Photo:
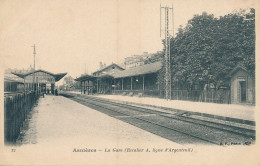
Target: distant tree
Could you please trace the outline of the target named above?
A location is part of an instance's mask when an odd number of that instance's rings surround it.
[[[228,79],[228,73],[239,63],[243,63],[253,77],[255,74],[255,10],[250,8],[250,11],[242,10],[235,13],[232,13],[219,18],[215,18],[214,15],[205,13],[201,15],[195,15],[184,28],[180,27],[175,38],[171,40],[171,66],[173,86],[181,86],[181,88],[190,88],[194,84],[201,85],[201,89],[207,83],[212,83],[216,85],[224,84]],[[159,75],[160,79],[164,76],[164,66]]]
[[[155,53],[149,58],[145,60],[144,59],[144,64],[148,64],[157,62],[162,60],[163,58],[163,52],[161,51],[157,51],[159,52]]]
[[[71,86],[72,88],[75,82],[73,78],[70,76],[68,76],[64,78],[63,84],[63,88],[68,90],[69,88],[70,90]]]
[[[72,84],[73,84],[74,80],[71,76],[68,76],[64,78],[64,83],[65,85]]]

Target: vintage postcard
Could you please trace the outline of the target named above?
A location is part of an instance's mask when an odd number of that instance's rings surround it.
[[[259,42],[259,2],[255,0],[54,0],[0,0],[0,30],[1,84],[0,139],[0,165],[251,165],[260,165],[259,152],[259,134],[257,123],[259,118],[257,96],[259,83],[257,62],[259,62],[258,50]]]

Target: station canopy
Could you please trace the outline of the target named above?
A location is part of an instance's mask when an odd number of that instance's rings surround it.
[[[54,74],[50,72],[43,70],[39,69],[41,70],[36,70],[31,72],[25,73],[19,73],[13,72],[11,73],[19,77],[24,79],[25,78],[28,76],[32,75],[34,73],[45,73],[54,77],[55,78],[55,82],[56,82],[63,78],[67,73],[62,73]]]
[[[92,81],[96,79],[98,77],[96,77],[92,75],[85,74],[85,75],[80,76],[80,77],[75,79],[75,81],[85,81],[89,80]]]
[[[104,79],[113,78],[122,78],[136,76],[148,74],[155,73],[159,71],[162,67],[162,62],[160,61],[158,62],[152,63],[136,67],[120,71],[118,71],[112,74],[106,74],[99,76],[95,76],[86,74],[81,76],[80,77],[75,79],[75,81],[86,81],[88,80],[93,81],[97,79],[98,78]]]
[[[149,74],[158,72],[162,67],[162,62],[160,61],[158,62],[152,63],[136,67],[125,70],[120,71],[115,73],[113,73],[112,77],[117,78],[121,78],[135,76]]]

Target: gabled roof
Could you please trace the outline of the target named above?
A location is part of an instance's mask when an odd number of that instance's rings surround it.
[[[55,77],[55,81],[58,81],[66,75],[68,73],[62,73],[54,74],[50,72],[40,69],[39,70],[31,71],[33,72],[23,73],[19,73],[13,72],[11,73],[19,77],[24,78],[29,75],[35,73],[39,72],[43,72],[51,75]]]
[[[239,70],[242,70],[246,72],[247,74],[248,72],[248,71],[244,65],[240,63],[227,75],[231,77],[233,74]]]
[[[155,73],[159,71],[162,67],[162,62],[160,61],[158,62],[152,63],[136,67],[121,71],[117,72],[111,75],[115,78],[120,78],[134,76],[142,75],[146,74]]]
[[[93,74],[96,73],[103,71],[107,69],[112,66],[116,66],[120,69],[123,70],[125,69],[120,66],[114,63],[112,63],[112,64],[102,69],[98,70],[94,72],[93,73]]]

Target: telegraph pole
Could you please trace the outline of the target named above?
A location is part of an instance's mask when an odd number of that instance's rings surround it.
[[[165,34],[165,71],[165,97],[167,100],[171,99],[171,73],[170,48],[170,31],[172,31],[172,36],[174,36],[173,29],[174,29],[173,22],[173,4],[172,7],[167,6],[167,5],[163,7],[160,4],[160,37],[163,30]],[[164,20],[165,24],[164,29],[162,29],[161,18],[163,13],[165,15]],[[169,29],[171,29],[169,26],[170,22],[172,22],[172,30]],[[171,13],[172,17],[172,19],[169,19]],[[163,12],[162,10],[163,8]]]
[[[32,47],[34,48],[33,55],[34,53],[34,62],[33,75],[33,90],[35,90],[36,89],[35,84],[35,58],[36,52],[36,48],[35,43]]]

